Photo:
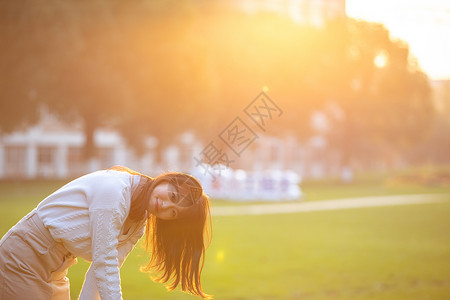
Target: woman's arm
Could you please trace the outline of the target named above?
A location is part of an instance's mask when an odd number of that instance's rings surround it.
[[[137,228],[125,241],[119,244],[118,249],[118,254],[119,268],[121,267],[125,260],[128,255],[142,236],[144,232],[145,226],[140,227],[142,228]],[[97,288],[94,270],[91,266],[86,274],[86,278],[80,295],[80,300],[100,300],[101,298]]]
[[[101,300],[101,298],[96,285],[96,281],[92,266],[91,264],[86,274],[82,289],[79,298],[81,300]]]
[[[99,295],[102,300],[113,299],[122,299],[120,283],[119,257],[118,246],[118,238],[122,224],[120,215],[117,211],[108,209],[96,209],[90,211],[92,248],[92,263],[86,276],[82,291],[79,298],[83,300],[98,299]]]

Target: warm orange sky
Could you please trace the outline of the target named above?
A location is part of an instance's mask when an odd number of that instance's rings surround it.
[[[364,19],[370,21],[382,23],[388,28],[394,38],[400,38],[408,43],[413,54],[417,58],[422,69],[428,74],[431,79],[450,79],[450,0],[346,0],[347,13],[350,17]]]

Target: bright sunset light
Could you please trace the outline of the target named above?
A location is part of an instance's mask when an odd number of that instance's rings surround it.
[[[428,75],[432,79],[450,79],[450,1],[444,0],[397,0],[393,1],[387,0],[346,0],[346,6],[347,14],[351,17],[382,23],[387,27],[393,37],[402,39],[408,43],[413,54],[418,60],[421,67]]]
[[[450,299],[450,38],[450,0],[145,0],[141,1],[71,0],[13,0],[0,2],[0,250],[0,299],[130,299],[191,300],[230,299],[323,300]]]

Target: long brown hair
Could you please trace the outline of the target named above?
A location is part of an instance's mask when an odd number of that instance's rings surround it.
[[[151,193],[158,184],[165,182],[172,184],[185,201],[191,203],[187,213],[174,220],[162,220],[149,213],[147,217],[145,247],[147,253],[150,249],[151,257],[149,263],[141,268],[141,271],[158,274],[152,280],[166,284],[168,291],[175,289],[180,284],[183,291],[208,299],[212,299],[212,295],[207,295],[202,288],[200,279],[205,259],[205,251],[211,240],[211,220],[208,196],[204,193],[201,185],[197,179],[190,175],[176,172],[169,172],[153,178],[124,167],[116,166],[111,170],[123,171],[135,175],[140,175],[142,183],[140,189],[136,191],[132,198],[130,212],[128,218],[133,221],[139,221],[145,218]]]

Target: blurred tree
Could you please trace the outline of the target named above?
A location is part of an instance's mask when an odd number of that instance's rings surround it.
[[[352,160],[361,163],[373,163],[386,158],[386,152],[399,156],[409,147],[420,142],[429,131],[434,117],[434,111],[427,78],[410,55],[407,45],[400,41],[392,40],[387,30],[382,25],[349,19],[344,22],[329,23],[322,38],[324,44],[319,53],[321,60],[319,66],[322,71],[321,81],[324,86],[322,91],[325,111],[327,111],[332,123],[332,129],[329,133],[332,148],[340,149],[343,165],[349,165]]]
[[[29,124],[38,120],[40,107],[47,106],[52,112],[60,114],[64,119],[76,119],[82,121],[86,136],[85,157],[94,156],[93,133],[96,128],[122,111],[127,97],[126,83],[114,65],[115,53],[109,52],[120,42],[113,30],[113,7],[109,1],[82,2],[68,1],[46,1],[45,4],[38,1],[3,1],[1,9],[2,35],[3,45],[2,62],[6,67],[2,69],[1,76],[6,88],[2,89],[2,106],[9,108],[1,112],[10,115],[9,121],[2,118],[2,128],[13,130],[25,122]]]
[[[143,136],[151,134],[157,137],[161,145],[165,144],[181,131],[190,127],[201,126],[201,118],[197,118],[196,102],[207,95],[203,66],[202,43],[196,44],[189,27],[197,7],[193,1],[137,1],[132,4],[119,1],[96,0],[87,2],[71,1],[49,1],[44,4],[34,1],[2,2],[1,11],[6,47],[2,49],[2,83],[6,86],[2,91],[2,129],[14,130],[23,123],[31,124],[39,119],[38,107],[43,104],[66,120],[82,121],[85,134],[85,158],[96,156],[93,138],[95,129],[101,126],[113,126],[121,131],[126,139],[139,151],[143,149]]]
[[[39,103],[45,99],[44,87],[51,76],[51,70],[60,56],[71,50],[61,46],[66,39],[71,37],[73,32],[60,27],[54,15],[67,4],[59,1],[48,1],[46,5],[40,5],[39,1],[0,1],[0,37],[1,41],[0,52],[0,129],[7,132],[33,124],[39,120]]]
[[[66,120],[82,120],[85,129],[87,158],[94,156],[93,133],[100,126],[112,126],[120,130],[129,143],[142,152],[144,136],[150,134],[158,138],[160,149],[185,129],[193,129],[206,141],[216,137],[236,116],[242,116],[243,110],[266,85],[269,89],[269,95],[284,112],[282,118],[272,123],[267,132],[275,135],[294,134],[301,138],[311,137],[310,114],[318,109],[326,112],[331,123],[329,134],[332,148],[340,149],[343,164],[348,164],[350,159],[365,160],[367,154],[380,155],[381,151],[401,151],[425,134],[433,114],[426,77],[411,59],[406,45],[390,39],[388,31],[380,25],[347,19],[334,22],[323,28],[300,25],[283,15],[262,13],[249,15],[235,10],[219,1],[172,0],[123,2],[116,0],[66,1],[50,0],[46,2],[23,0],[19,1],[4,1],[0,3],[0,35],[2,39],[0,68],[1,128],[7,131],[37,120],[39,105],[43,103]]]
[[[341,153],[343,166],[349,164],[351,159],[361,162],[375,162],[373,155],[384,156],[386,152],[400,153],[413,143],[417,143],[428,132],[433,113],[428,80],[409,55],[408,46],[389,37],[389,33],[382,25],[347,19],[330,22],[324,29],[296,24],[287,17],[273,14],[261,14],[249,15],[221,8],[213,12],[196,31],[209,41],[217,80],[215,101],[216,107],[211,109],[210,114],[216,121],[215,126],[217,134],[252,101],[262,87],[268,86],[270,95],[284,111],[283,117],[271,125],[271,134],[282,135],[286,132],[293,133],[302,138],[311,137],[310,117],[312,112],[319,110],[326,112],[331,123],[329,127],[330,148]]]
[[[302,138],[310,136],[309,115],[319,104],[315,101],[317,96],[316,91],[320,88],[315,71],[315,64],[318,41],[315,37],[322,29],[297,24],[287,17],[274,14],[257,14],[251,15],[218,5],[209,12],[208,18],[204,18],[200,23],[196,31],[208,41],[210,58],[215,81],[212,85],[216,94],[210,101],[208,108],[208,115],[213,121],[211,126],[218,135],[237,115],[242,117],[244,108],[267,86],[269,95],[283,111],[283,117],[267,126],[267,132],[276,135],[282,135],[288,132]]]
[[[138,9],[139,13],[129,12],[128,27],[129,42],[126,48],[133,53],[124,66],[124,71],[131,80],[133,89],[132,108],[125,117],[120,127],[125,136],[139,149],[144,136],[150,134],[158,138],[160,148],[162,148],[185,130],[205,128],[204,116],[205,111],[204,107],[212,96],[212,84],[214,76],[210,74],[211,70],[206,43],[194,30],[198,21],[201,7],[197,1],[143,1],[142,7],[133,6],[133,10]],[[143,18],[130,18],[137,15]]]

